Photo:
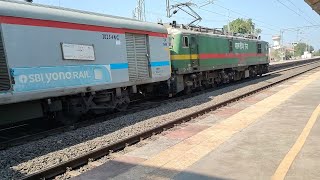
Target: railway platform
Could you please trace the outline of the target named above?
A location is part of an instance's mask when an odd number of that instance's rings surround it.
[[[271,61],[270,64],[272,65],[283,64],[290,63],[299,62],[308,61],[309,60],[318,58],[319,57],[314,57],[312,58],[305,59],[301,59],[287,60],[275,61]]]
[[[287,60],[276,61],[272,61],[270,62],[270,66],[274,67],[272,68],[277,68],[285,66],[291,66],[297,64],[301,64],[306,62],[310,62],[320,57],[311,57],[313,58],[303,59]]]
[[[74,180],[91,179],[319,179],[320,175],[320,91],[320,72],[311,72],[302,75],[254,95],[205,115],[159,135],[156,139],[98,166],[92,170],[73,178]]]

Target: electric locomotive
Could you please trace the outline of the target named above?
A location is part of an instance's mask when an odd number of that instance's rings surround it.
[[[167,26],[170,40],[171,63],[172,69],[172,74],[170,86],[170,93],[173,95],[182,92],[189,93],[196,89],[210,87],[223,83],[239,80],[245,78],[254,77],[268,72],[269,63],[268,52],[268,43],[259,39],[261,38],[251,35],[232,34],[224,32],[222,29],[213,29],[201,27],[197,27],[178,25],[175,22]]]

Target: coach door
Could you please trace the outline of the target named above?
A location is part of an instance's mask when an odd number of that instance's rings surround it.
[[[199,67],[199,63],[198,48],[198,37],[195,35],[191,35],[190,38],[190,55],[191,63],[192,67],[196,68]]]
[[[10,84],[10,80],[8,68],[5,56],[5,52],[3,42],[1,30],[1,25],[0,27],[0,92],[10,90],[11,86]]]
[[[148,79],[150,78],[149,61],[148,39],[147,35],[139,34],[125,33],[126,39],[126,44],[127,54],[129,73],[129,80],[132,81],[139,81],[143,80]]]

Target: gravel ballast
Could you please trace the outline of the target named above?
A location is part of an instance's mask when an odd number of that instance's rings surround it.
[[[146,110],[132,114],[120,117],[104,122],[54,136],[1,151],[0,152],[0,179],[16,179],[43,169],[71,159],[107,145],[117,142],[128,137],[160,125],[198,110],[217,104],[226,100],[272,83],[273,82],[303,71],[307,67],[303,67],[274,75],[264,77],[239,84],[234,85],[208,93],[203,94],[181,101],[165,104],[153,109]]]

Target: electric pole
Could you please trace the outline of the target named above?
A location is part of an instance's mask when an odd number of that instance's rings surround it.
[[[145,0],[137,0],[137,5],[135,9],[133,11],[133,18],[141,21],[146,21],[145,6]]]

